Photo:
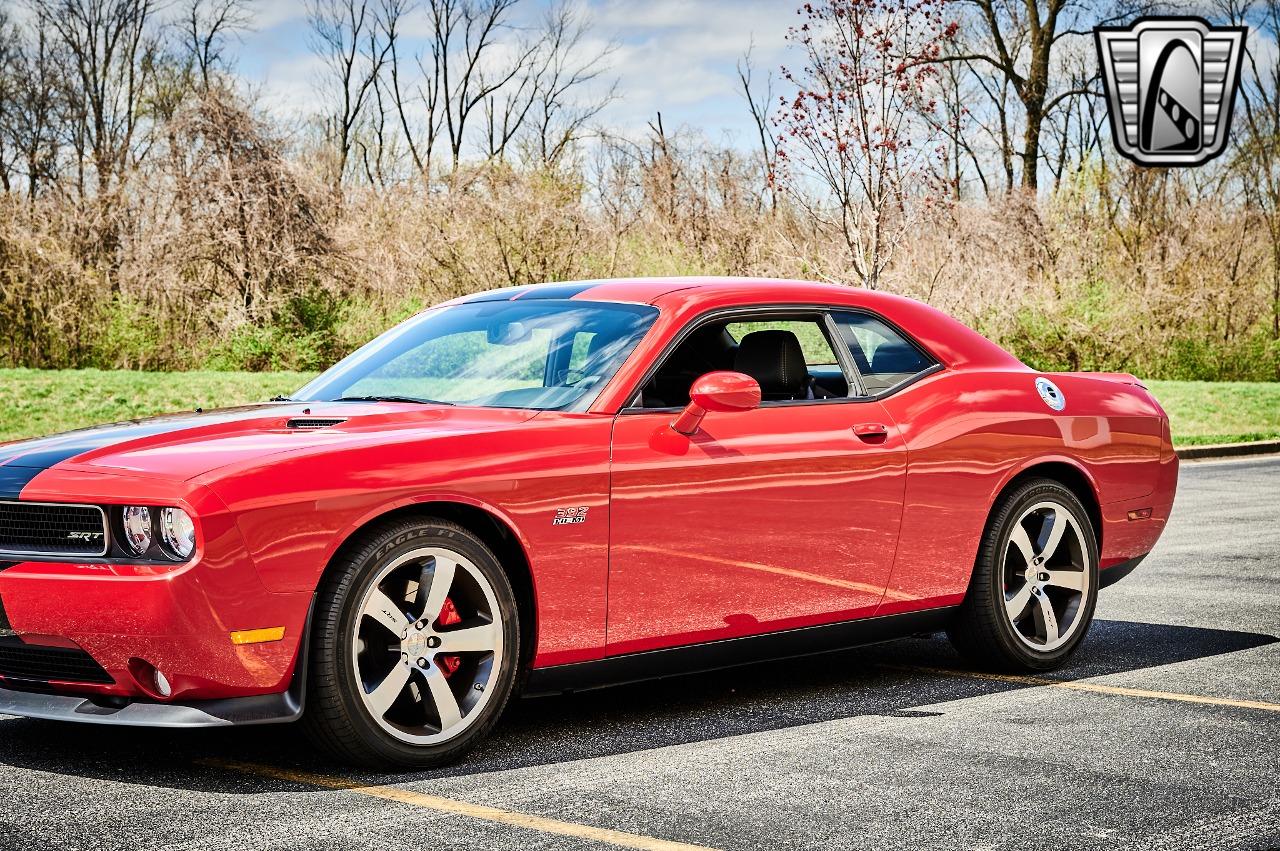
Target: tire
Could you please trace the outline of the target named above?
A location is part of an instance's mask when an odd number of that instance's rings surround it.
[[[371,531],[340,555],[321,582],[312,626],[307,701],[302,725],[313,741],[340,760],[368,767],[431,768],[459,760],[488,733],[509,701],[519,670],[519,612],[510,581],[496,557],[477,536],[459,525],[438,519],[416,518],[391,522]],[[427,617],[427,606],[439,614]]]
[[[1020,484],[998,500],[984,532],[968,592],[948,634],[954,646],[971,664],[998,670],[1045,671],[1059,667],[1078,649],[1092,622],[1098,591],[1098,540],[1087,511],[1075,494],[1055,480],[1036,478]]]

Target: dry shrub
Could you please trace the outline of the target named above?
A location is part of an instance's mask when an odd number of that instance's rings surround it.
[[[53,194],[33,200],[0,197],[0,321],[10,330],[0,357],[9,364],[42,366],[320,368],[415,310],[469,292],[530,282],[635,275],[752,275],[848,281],[847,245],[786,202],[773,205],[758,161],[690,135],[656,133],[642,141],[605,140],[577,161],[526,169],[498,161],[463,167],[444,179],[334,190],[262,120],[224,91],[215,90],[178,108],[161,137],[161,151],[113,198],[83,201]],[[949,203],[924,210],[896,250],[880,286],[933,303],[971,324],[1042,369],[1124,369],[1149,377],[1280,378],[1280,350],[1267,332],[1271,315],[1262,220],[1213,184],[1213,173],[1186,174],[1125,168],[1082,170],[1049,197],[1014,194],[989,203]],[[120,236],[112,251],[93,239],[105,227]]]
[[[3,340],[3,358],[9,363],[48,368],[91,358],[92,340],[104,306],[110,300],[111,270],[84,262],[82,253],[77,251],[75,235],[89,229],[88,218],[70,204],[45,201],[32,201],[11,195],[0,195],[0,326],[6,329]]]

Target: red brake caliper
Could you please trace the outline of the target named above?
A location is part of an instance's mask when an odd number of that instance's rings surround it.
[[[438,619],[438,624],[443,627],[451,626],[461,623],[462,619],[457,610],[451,598],[447,597],[445,601]],[[437,663],[447,679],[457,670],[461,663],[460,656],[440,656]]]

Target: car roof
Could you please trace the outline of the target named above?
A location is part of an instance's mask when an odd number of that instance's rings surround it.
[[[737,297],[745,304],[761,302],[831,304],[855,306],[866,301],[875,302],[878,294],[866,289],[828,283],[787,279],[701,276],[602,279],[525,285],[492,290],[461,297],[450,303],[466,303],[514,300],[564,299],[659,304],[676,293],[682,302],[706,300],[717,301]]]
[[[876,313],[898,325],[936,357],[949,366],[1027,369],[1014,356],[943,312],[924,303],[909,298],[867,288],[799,280],[744,277],[672,276],[664,277],[607,279],[526,285],[489,291],[458,298],[447,304],[544,299],[577,300],[654,305],[660,308],[672,323],[679,326],[705,311],[742,306],[790,305],[859,308]]]

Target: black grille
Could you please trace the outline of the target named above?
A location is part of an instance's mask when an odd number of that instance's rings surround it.
[[[87,653],[77,648],[48,647],[25,644],[17,637],[0,637],[0,678],[45,682],[52,681],[111,684],[115,680]]]
[[[26,554],[70,555],[99,556],[106,551],[106,535],[104,514],[98,507],[14,502],[0,502],[0,556],[11,553]]]
[[[338,425],[346,421],[343,419],[318,419],[320,418],[307,419],[295,418],[288,421],[286,425],[291,429],[315,429],[326,428]]]

